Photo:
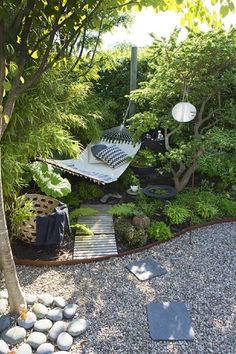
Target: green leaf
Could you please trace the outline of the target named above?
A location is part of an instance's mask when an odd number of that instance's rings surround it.
[[[6,125],[7,123],[8,125],[10,118],[9,120],[9,116],[8,115],[4,115],[3,118],[3,119]]]
[[[5,90],[6,91],[10,91],[11,89],[11,83],[8,81],[4,81],[3,83],[3,87]]]
[[[222,17],[226,17],[228,15],[229,11],[229,7],[227,6],[221,6],[220,10],[220,14]]]
[[[25,81],[23,76],[20,77],[20,81],[23,85]]]
[[[4,112],[3,111],[3,107],[4,106],[0,105],[0,113]]]
[[[13,77],[15,77],[18,73],[18,66],[15,62],[11,61],[10,64],[10,71]]]
[[[33,52],[31,51],[29,51],[30,54],[33,59],[37,59],[38,57],[38,50],[37,50]]]

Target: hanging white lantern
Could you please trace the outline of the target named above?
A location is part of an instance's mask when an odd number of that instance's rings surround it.
[[[197,111],[195,107],[191,103],[187,102],[180,102],[173,107],[172,111],[172,115],[175,120],[179,122],[188,122],[194,119],[196,115]]]

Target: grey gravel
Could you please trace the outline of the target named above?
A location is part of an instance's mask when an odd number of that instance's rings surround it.
[[[69,353],[76,354],[158,354],[209,354],[236,354],[236,308],[235,304],[236,284],[236,278],[235,274],[236,264],[235,248],[236,242],[236,223],[231,222],[207,227],[193,231],[191,237],[189,233],[143,252],[120,258],[115,258],[107,261],[69,266],[35,268],[35,267],[17,266],[19,276],[24,292],[33,293],[49,292],[54,296],[63,296],[67,302],[74,302],[79,305],[77,311],[79,316],[87,319],[90,324],[86,332],[77,338],[77,344],[72,346]],[[185,303],[189,312],[195,334],[194,342],[181,341],[177,342],[160,342],[152,341],[149,335],[146,311],[146,305],[152,301],[160,302],[173,301]],[[163,267],[167,268],[167,273],[159,278],[154,278],[149,281],[143,282],[138,281],[125,267],[129,262],[140,260],[144,257],[157,258]]]

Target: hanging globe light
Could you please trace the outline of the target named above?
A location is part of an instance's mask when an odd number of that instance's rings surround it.
[[[197,111],[195,107],[191,103],[187,102],[180,102],[174,106],[172,110],[172,115],[175,120],[179,122],[188,122],[194,119],[196,115]]]

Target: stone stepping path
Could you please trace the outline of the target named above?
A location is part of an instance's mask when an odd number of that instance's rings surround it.
[[[89,208],[94,208],[98,210],[98,214],[93,216],[79,217],[78,219],[78,223],[85,224],[92,230],[94,234],[93,236],[83,235],[76,235],[75,237],[74,250],[73,259],[85,259],[96,258],[105,256],[116,255],[118,254],[113,223],[112,215],[108,214],[108,210],[112,207],[109,205],[98,204],[94,205],[84,204],[80,207]]]
[[[167,273],[166,269],[162,267],[160,263],[156,260],[150,259],[152,258],[146,258],[148,259],[140,260],[135,262],[129,263],[126,267],[132,273],[141,281],[149,280],[150,279],[157,276],[160,276]]]
[[[153,340],[160,341],[187,340],[194,340],[194,333],[188,313],[186,305],[182,303],[170,302],[156,303],[152,302],[147,305],[147,312],[149,329],[150,335]],[[143,281],[166,274],[167,270],[156,260],[149,258],[147,258],[127,264],[126,268],[138,278],[138,280]]]
[[[153,302],[147,305],[148,321],[149,325],[150,335],[153,340],[159,341],[168,340],[166,341],[181,340],[194,340],[194,333],[188,313],[188,311],[185,304],[181,303],[170,302],[156,303]]]
[[[22,310],[21,314],[18,318],[14,318],[7,314],[0,315],[0,354],[7,354],[11,352],[17,354],[30,354],[34,353],[38,354],[69,353],[74,341],[79,336],[87,330],[88,326],[88,320],[78,317],[78,305],[74,303],[67,304],[63,298],[59,297],[54,297],[47,293],[36,296],[32,295],[26,296],[27,308]]]

